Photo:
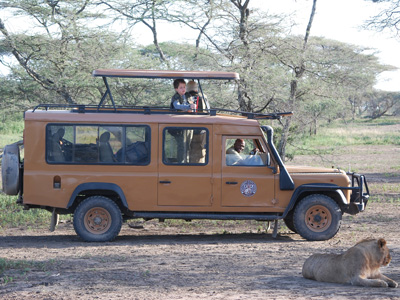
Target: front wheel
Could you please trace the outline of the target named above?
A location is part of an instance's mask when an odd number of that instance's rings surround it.
[[[81,202],[75,210],[73,220],[74,228],[79,237],[88,242],[105,242],[113,240],[119,233],[122,226],[122,217],[121,212],[116,203],[107,197],[99,196],[92,196]]]
[[[306,197],[300,201],[294,212],[293,220],[296,231],[304,238],[311,241],[327,240],[333,237],[338,231],[341,225],[342,213],[337,203],[331,198],[325,195],[315,194]]]
[[[296,229],[295,229],[293,217],[294,213],[293,211],[294,210],[290,211],[284,219],[284,222],[286,226],[287,226],[289,230],[294,231],[292,232],[297,233]]]

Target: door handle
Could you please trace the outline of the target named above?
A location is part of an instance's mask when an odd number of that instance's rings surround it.
[[[166,180],[164,181],[159,181],[159,183],[165,184],[169,184],[172,182],[167,180]]]
[[[228,182],[230,181],[226,182],[226,184],[231,185],[235,185],[239,183],[237,182]]]

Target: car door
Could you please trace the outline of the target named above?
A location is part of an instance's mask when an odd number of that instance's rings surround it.
[[[212,183],[211,174],[212,170],[210,154],[211,147],[210,142],[211,126],[196,126],[160,124],[159,130],[160,134],[158,191],[158,205],[163,206],[210,206],[212,203]]]
[[[270,161],[268,151],[263,139],[256,136],[223,136],[222,141],[222,149],[226,150],[222,152],[222,188],[221,205],[224,207],[264,207],[274,205],[275,186],[274,182],[275,178],[272,168],[269,168]]]

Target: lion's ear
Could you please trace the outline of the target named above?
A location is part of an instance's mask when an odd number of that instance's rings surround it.
[[[386,240],[382,238],[381,237],[378,241],[378,245],[381,249],[382,248],[386,245]]]

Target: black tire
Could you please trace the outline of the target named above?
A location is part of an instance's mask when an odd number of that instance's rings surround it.
[[[316,241],[327,240],[333,237],[338,231],[340,227],[342,218],[342,213],[337,203],[331,198],[325,195],[317,194],[313,194],[302,199],[298,204],[294,212],[293,220],[296,231],[304,238],[311,241]]]
[[[284,219],[284,222],[285,224],[288,228],[290,230],[296,233],[297,233],[296,229],[295,229],[293,217],[294,216],[294,212],[295,211],[291,210]]]
[[[19,146],[15,143],[16,144],[6,145],[4,149],[1,168],[2,172],[2,189],[5,194],[10,195],[17,195],[19,192],[21,187],[20,162],[20,157]]]
[[[75,231],[82,240],[89,242],[105,242],[112,241],[120,232],[122,225],[122,215],[120,210],[116,203],[107,197],[99,196],[93,196],[86,199],[79,204],[74,213],[73,222]]]

